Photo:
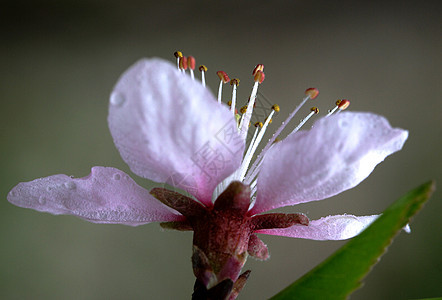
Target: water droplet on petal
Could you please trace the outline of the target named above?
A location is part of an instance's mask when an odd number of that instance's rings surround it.
[[[124,97],[121,93],[117,92],[113,92],[110,97],[110,102],[111,104],[116,106],[119,107],[123,105],[126,99]]]
[[[38,203],[42,205],[46,204],[46,198],[44,196],[40,196],[38,200]]]
[[[64,185],[68,190],[72,190],[76,189],[76,185],[73,181],[69,181],[64,184]]]
[[[121,175],[117,173],[116,173],[113,175],[113,179],[116,180],[120,180],[121,179]]]

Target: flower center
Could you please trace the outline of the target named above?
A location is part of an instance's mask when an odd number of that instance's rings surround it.
[[[318,89],[314,88],[309,88],[305,90],[305,95],[299,104],[281,124],[257,156],[255,154],[262,141],[268,127],[272,122],[273,115],[280,111],[279,105],[275,104],[271,106],[271,110],[263,122],[259,121],[254,124],[255,128],[250,138],[240,166],[236,171],[218,185],[213,194],[212,199],[216,200],[220,194],[224,191],[231,182],[236,181],[240,181],[251,187],[252,202],[254,201],[256,192],[257,178],[262,166],[264,156],[274,143],[279,142],[278,138],[282,132],[307,101],[315,99],[319,93]],[[243,140],[246,141],[249,133],[252,115],[256,104],[256,100],[259,94],[265,98],[262,94],[258,93],[258,87],[265,80],[264,68],[264,64],[259,64],[253,69],[252,73],[254,84],[247,104],[240,108],[239,113],[236,107],[237,103],[237,90],[240,80],[236,78],[230,79],[225,71],[218,71],[216,73],[220,80],[218,90],[217,101],[222,104],[223,86],[229,82],[232,88],[231,100],[227,102],[233,115],[236,119],[238,124],[238,132]],[[192,79],[195,80],[194,72],[195,66],[195,58],[191,56],[186,57],[179,51],[174,53],[177,60],[177,68],[184,73],[188,70]],[[346,109],[351,102],[345,99],[336,101],[336,106],[328,111],[326,117]],[[297,132],[310,118],[319,113],[318,107],[312,107],[309,114],[301,120],[299,124],[294,128],[290,134]],[[202,65],[198,68],[201,73],[201,84],[206,87],[205,77],[206,78],[207,67]]]

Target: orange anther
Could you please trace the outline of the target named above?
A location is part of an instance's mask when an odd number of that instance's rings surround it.
[[[253,76],[255,76],[255,74],[259,71],[263,71],[264,67],[264,65],[262,64],[257,64],[252,73]]]
[[[265,77],[265,75],[263,71],[258,70],[254,75],[254,80],[255,82],[259,82],[260,84],[264,81]]]
[[[188,68],[194,70],[195,68],[195,58],[192,56],[188,56],[187,59],[187,64]]]
[[[200,70],[198,71],[205,72],[207,71],[207,67],[204,65],[200,65],[198,69]]]
[[[315,88],[308,88],[307,90],[306,88],[305,94],[311,98],[309,99],[314,99],[318,96],[319,92],[319,90]]]
[[[217,74],[220,79],[224,84],[231,81],[230,80],[230,79],[226,72],[222,71],[218,71]]]
[[[179,65],[180,69],[185,70],[187,69],[187,61],[186,57],[180,57],[179,60]]]
[[[316,114],[320,113],[319,112],[319,109],[316,107],[312,107],[310,110]]]
[[[261,122],[257,122],[253,125],[256,127],[260,126],[258,127],[262,128],[263,127],[263,123]]]
[[[341,101],[338,106],[340,110],[344,110],[350,105],[350,101],[345,99],[341,100]]]
[[[280,109],[279,105],[275,104],[272,106],[272,108],[275,112],[279,112],[280,110]]]

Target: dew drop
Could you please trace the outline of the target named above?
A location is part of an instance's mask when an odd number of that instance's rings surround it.
[[[122,94],[117,92],[113,92],[110,97],[110,102],[111,104],[116,106],[119,107],[123,105],[125,101],[126,100]]]
[[[116,173],[113,175],[113,179],[116,180],[120,180],[121,179],[121,175],[117,173]]]
[[[46,198],[44,196],[40,196],[38,200],[38,203],[42,205],[46,204]]]
[[[64,186],[69,190],[73,190],[76,189],[76,184],[72,181],[67,181],[69,182],[65,182]]]

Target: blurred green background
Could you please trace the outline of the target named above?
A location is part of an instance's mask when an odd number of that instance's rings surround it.
[[[195,55],[198,64],[204,63],[209,69],[208,81],[212,91],[217,89],[216,71],[222,69],[230,75],[241,79],[239,97],[244,101],[251,89],[250,71],[258,63],[265,64],[266,79],[260,89],[271,101],[280,104],[282,111],[275,124],[280,123],[301,98],[305,89],[314,85],[321,93],[316,104],[324,112],[339,98],[349,98],[352,111],[370,111],[386,116],[393,126],[409,129],[410,136],[403,150],[387,159],[358,187],[333,198],[287,209],[292,212],[303,211],[313,218],[346,212],[361,215],[379,213],[405,192],[430,179],[441,181],[441,127],[442,7],[439,1],[200,1],[137,1],[66,0],[62,1],[3,1],[0,16],[1,139],[0,200],[0,299],[190,299],[194,280],[191,268],[191,233],[164,231],[156,224],[137,227],[91,224],[70,216],[54,216],[12,206],[6,200],[7,192],[19,182],[59,173],[83,177],[96,165],[116,167],[128,172],[144,187],[156,186],[132,174],[119,156],[107,128],[108,95],[121,73],[139,58],[157,56],[174,61],[173,52],[180,49],[186,55]],[[401,233],[366,280],[364,288],[354,293],[352,299],[407,299],[442,296],[441,192],[437,192],[413,222],[411,234]],[[262,236],[271,251],[271,259],[263,263],[250,259],[245,266],[253,271],[240,299],[266,299],[319,263],[346,242],[324,242],[266,236]],[[305,107],[299,118],[308,113],[309,107]]]

